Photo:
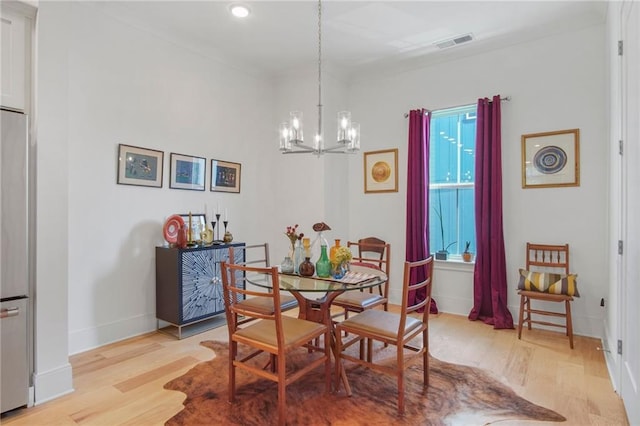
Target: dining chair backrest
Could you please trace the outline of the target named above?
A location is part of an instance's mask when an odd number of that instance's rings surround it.
[[[238,317],[256,319],[271,320],[275,321],[275,326],[278,344],[284,344],[282,329],[278,267],[256,267],[223,262],[221,264],[221,273],[223,284],[223,295],[228,326],[230,335],[236,332],[238,328]],[[243,282],[247,273],[270,274],[270,278],[273,285],[273,290],[269,292],[259,291],[244,288]],[[248,297],[264,298],[272,308],[268,309],[256,309],[255,306],[249,307],[242,302]]]
[[[229,258],[234,263],[249,266],[270,267],[269,252],[269,244],[265,242],[266,243],[255,244],[240,246],[229,246]],[[243,251],[244,255],[241,262],[234,261],[233,259],[236,259],[236,252]]]
[[[555,272],[569,274],[569,244],[559,245],[535,244],[527,242],[526,249],[526,270],[547,270],[551,269]]]
[[[350,241],[347,242],[347,247],[351,249],[352,253],[352,263],[362,265],[368,264],[376,267],[387,275],[387,281],[383,285],[378,287],[380,295],[387,301],[389,296],[390,260],[390,244],[376,237],[368,237],[360,239],[356,242]],[[368,292],[373,292],[374,289],[370,288]],[[354,247],[357,247],[357,251],[354,253]]]
[[[349,241],[347,243],[347,248],[357,247],[357,253],[353,253],[353,262],[371,263],[375,265],[386,274],[389,275],[390,259],[390,244],[376,237],[368,237],[357,240],[357,242]]]
[[[242,246],[229,246],[229,263],[233,263],[244,266],[270,268],[269,253],[269,243],[261,243]],[[273,300],[261,298],[246,297],[242,303],[243,308],[247,308],[256,309],[260,311],[272,310],[272,304]],[[297,300],[291,295],[287,294],[279,295],[280,304],[280,308],[282,312],[296,308],[298,305]],[[236,277],[236,285],[244,288],[248,288],[256,292],[271,292],[271,289],[266,290],[252,285],[246,281],[245,277],[243,274]],[[254,320],[251,316],[238,319],[238,325],[244,324]],[[239,250],[243,252],[241,257],[238,254]]]
[[[405,260],[403,278],[403,287],[401,311],[401,318],[399,330],[404,330],[406,319],[408,314],[422,311],[422,323],[428,324],[431,300],[433,269],[433,256],[429,256],[427,259],[411,262]],[[410,292],[417,292],[421,289],[424,289],[424,298],[414,297],[409,297]]]

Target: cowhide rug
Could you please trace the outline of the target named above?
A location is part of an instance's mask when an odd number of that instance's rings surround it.
[[[503,420],[566,421],[558,413],[534,404],[518,396],[508,387],[481,369],[449,363],[430,357],[430,384],[425,393],[422,384],[422,367],[420,361],[405,371],[405,415],[397,415],[397,384],[394,378],[345,361],[345,366],[353,393],[352,397],[347,397],[342,386],[339,393],[324,393],[323,368],[317,369],[287,387],[287,424],[292,425],[384,425],[395,424],[418,425],[481,425]],[[184,409],[167,421],[165,425],[269,425],[277,423],[277,389],[275,383],[237,369],[236,403],[228,404],[228,344],[206,340],[202,345],[213,350],[216,355],[212,360],[198,364],[184,375],[168,382],[163,388],[185,393]],[[309,355],[304,351],[287,359],[292,366],[301,363]],[[255,361],[264,365],[266,358],[257,357]],[[390,347],[383,351],[395,350]]]

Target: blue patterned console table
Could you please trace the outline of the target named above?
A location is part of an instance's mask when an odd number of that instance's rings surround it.
[[[156,315],[159,330],[173,335],[181,339],[225,324],[224,307],[220,263],[229,259],[229,247],[245,246],[244,242],[216,245],[192,247],[183,249],[171,247],[156,247]],[[235,263],[244,261],[244,250],[235,250]],[[160,320],[169,324],[161,327]]]

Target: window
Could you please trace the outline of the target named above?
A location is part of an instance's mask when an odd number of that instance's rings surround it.
[[[476,105],[432,111],[431,120],[429,164],[430,170],[429,201],[430,205],[429,220],[429,244],[432,252],[446,250],[451,255],[460,255],[464,250],[466,241],[470,241],[470,251],[475,253],[475,220],[474,197],[476,118]]]

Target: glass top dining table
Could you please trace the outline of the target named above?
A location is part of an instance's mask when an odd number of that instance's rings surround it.
[[[279,273],[279,284],[280,290],[295,292],[308,292],[337,293],[336,296],[344,291],[361,290],[383,285],[387,280],[387,276],[381,271],[377,269],[358,265],[351,265],[349,273],[342,280],[335,280],[331,278],[308,277],[292,274]],[[271,276],[267,274],[247,274],[247,281],[257,286],[265,288],[272,289],[274,284],[271,281]]]
[[[335,337],[333,331],[333,324],[331,316],[331,304],[335,298],[346,291],[350,291],[370,289],[384,284],[388,279],[386,274],[378,269],[351,264],[349,273],[341,280],[334,280],[329,278],[309,277],[280,273],[278,277],[280,290],[289,292],[297,299],[299,308],[298,318],[325,324],[332,329],[332,340],[331,344],[335,354]],[[249,273],[245,276],[247,282],[257,286],[269,289],[273,288],[271,275],[265,274]],[[351,390],[343,368],[341,370],[341,378],[348,396],[351,396]]]

